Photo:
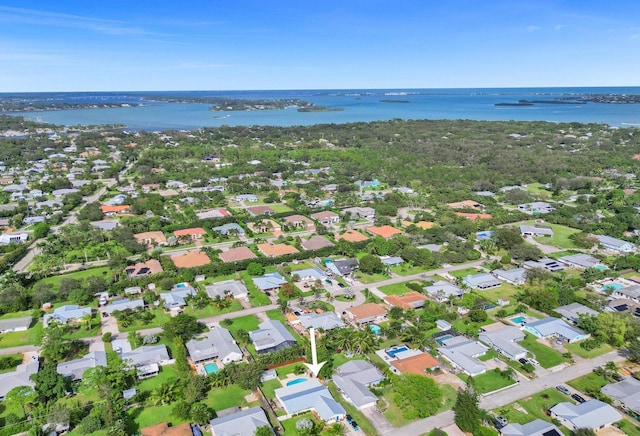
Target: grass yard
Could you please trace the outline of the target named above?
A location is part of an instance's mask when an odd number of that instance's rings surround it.
[[[421,266],[411,266],[404,263],[397,266],[390,267],[391,272],[396,274],[400,276],[405,276],[417,274],[428,271],[429,268]]]
[[[389,385],[381,389],[385,400],[388,405],[387,409],[383,413],[390,423],[397,427],[402,427],[416,420],[410,420],[403,417],[403,411],[396,404],[394,399],[394,395],[393,386]]]
[[[82,280],[88,277],[95,277],[95,276],[108,278],[110,275],[110,268],[106,267],[97,267],[65,274],[58,275],[42,279],[41,282],[44,283],[51,284],[57,287],[58,283],[64,278],[73,278],[78,280]]]
[[[525,340],[518,342],[521,345],[532,353],[543,368],[548,368],[556,366],[567,361],[567,359],[559,352],[536,341],[536,337],[530,334],[525,332]]]
[[[553,388],[549,388],[536,394],[505,406],[493,410],[496,414],[504,417],[510,422],[524,424],[538,418],[549,422],[549,418],[546,414],[546,411],[557,403],[567,401],[574,402],[570,398]],[[522,412],[521,408],[527,412]]]
[[[8,348],[26,345],[39,345],[42,341],[44,330],[42,323],[38,322],[26,331],[13,332],[2,334],[0,334],[0,348]]]
[[[494,304],[498,301],[499,298],[506,298],[515,301],[513,297],[515,296],[518,291],[518,287],[508,283],[504,282],[502,285],[496,288],[484,290],[473,290],[472,292],[477,295],[480,296]]]
[[[284,379],[290,374],[295,374],[297,368],[301,367],[304,368],[304,372],[302,374],[307,371],[306,366],[301,362],[298,362],[286,365],[275,368],[277,374],[279,379]]]
[[[251,394],[251,391],[243,389],[237,385],[234,384],[223,388],[214,388],[210,390],[207,397],[203,402],[217,411],[236,406],[243,407],[251,405],[251,406],[259,404],[257,402],[249,403],[245,400],[245,396]]]
[[[259,322],[258,318],[254,315],[247,315],[245,316],[231,319],[232,324],[228,325],[221,324],[221,326],[229,330],[232,335],[237,339],[237,334],[238,330],[242,329],[248,332],[248,331],[257,330]]]
[[[263,292],[259,291],[251,279],[251,276],[245,271],[239,273],[241,278],[246,286],[249,293],[250,302],[254,307],[267,305],[271,304],[271,300]]]
[[[451,322],[452,326],[459,332],[466,333],[476,336],[479,335],[480,327],[496,322],[489,318],[486,321],[477,323],[472,321],[468,318],[460,318]]]
[[[549,237],[536,237],[535,240],[543,244],[565,249],[580,248],[568,237],[581,231],[579,230],[561,225],[548,223],[546,222],[540,225],[547,227],[550,227],[553,231],[553,236]],[[527,225],[538,225],[534,219],[520,223],[515,223],[514,225],[524,224]]]
[[[377,282],[389,279],[390,277],[384,274],[366,274],[360,271],[358,271],[354,273],[356,277],[360,282],[364,284],[368,284]]]
[[[526,186],[526,190],[534,194],[542,194],[548,196],[550,196],[552,192],[544,188],[544,184],[540,183],[531,183]]]
[[[450,275],[456,278],[461,279],[469,275],[477,274],[482,272],[483,271],[477,268],[465,268],[463,269],[451,271],[449,273]]]
[[[607,353],[615,349],[609,345],[605,343],[601,344],[600,346],[592,350],[586,350],[580,346],[580,343],[575,343],[571,344],[566,344],[565,348],[573,354],[577,355],[581,357],[590,359]]]
[[[152,311],[155,316],[154,319],[147,323],[141,320],[136,320],[131,324],[124,328],[120,322],[118,321],[119,332],[130,332],[138,330],[159,327],[165,324],[171,317],[170,313],[165,313],[163,309],[158,307],[153,309]]]
[[[237,300],[233,298],[231,305],[227,308],[221,310],[217,308],[212,304],[210,304],[205,307],[201,309],[197,309],[193,310],[188,306],[184,308],[184,314],[194,315],[197,319],[204,318],[224,314],[237,311],[242,310],[242,304]]]
[[[403,282],[399,283],[393,284],[379,287],[378,289],[383,292],[387,295],[400,295],[405,293],[411,291],[406,285],[406,284],[411,282]],[[416,281],[410,281],[413,282],[418,282]]]
[[[284,436],[297,436],[301,434],[296,428],[296,424],[299,420],[303,418],[307,418],[317,423],[318,423],[318,420],[314,418],[310,411],[305,413],[301,414],[289,419],[280,422],[284,430]]]
[[[589,389],[593,389],[595,388],[600,389],[610,382],[604,377],[596,374],[592,372],[576,379],[567,382],[568,385],[581,392],[585,392]]]
[[[640,428],[637,423],[634,423],[631,418],[626,418],[616,424],[617,427],[624,431],[625,434],[629,436],[640,436]]]
[[[279,379],[275,379],[273,380],[269,380],[263,383],[261,389],[265,397],[269,399],[274,399],[275,397],[275,389],[278,389],[282,387],[282,385]]]
[[[438,408],[438,413],[448,410],[452,409],[455,403],[458,391],[450,385],[439,385],[443,393],[443,402],[439,409]]]
[[[513,379],[504,377],[496,371],[490,370],[483,374],[473,377],[477,392],[481,394],[491,392],[517,383]],[[463,375],[458,376],[466,382],[469,376]]]
[[[0,320],[12,319],[16,318],[27,317],[31,317],[33,310],[26,310],[24,311],[9,313],[0,316]]]

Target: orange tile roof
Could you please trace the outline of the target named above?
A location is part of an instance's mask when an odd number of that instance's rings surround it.
[[[427,376],[426,369],[440,367],[440,362],[428,353],[423,353],[404,359],[394,360],[389,363],[403,373],[408,373]]]
[[[451,208],[457,209],[462,208],[481,208],[485,207],[482,204],[472,200],[463,200],[465,201],[449,203],[448,206]]]
[[[319,221],[322,221],[326,219],[339,218],[339,216],[337,213],[330,211],[321,211],[323,212],[319,212],[311,214],[310,216],[315,219]]]
[[[163,272],[163,269],[159,261],[154,259],[151,259],[146,262],[141,262],[131,266],[125,267],[125,272],[132,276],[137,276],[142,269],[146,268],[147,270],[145,274],[154,274]]]
[[[408,227],[412,225],[414,225],[419,228],[424,229],[430,229],[434,227],[436,223],[432,222],[422,221],[416,223],[409,221],[403,221],[402,224],[404,227]]]
[[[114,206],[108,205],[101,205],[100,207],[103,213],[117,213],[126,212],[130,210],[130,206],[128,205],[118,205]]]
[[[219,254],[219,256],[223,262],[233,262],[248,259],[256,258],[258,256],[252,252],[248,247],[238,247],[226,251]]]
[[[312,224],[314,224],[312,220],[302,215],[292,215],[284,218],[283,217],[283,222],[290,224],[295,224],[293,223],[300,222],[305,223],[305,225]]]
[[[191,268],[205,265],[210,263],[210,259],[205,253],[198,251],[191,251],[181,255],[172,256],[171,259],[177,268]]]
[[[340,234],[336,233],[335,235],[335,239],[338,240],[344,239],[345,241],[352,242],[359,242],[368,240],[369,238],[361,233],[354,229],[348,229],[344,234]]]
[[[477,213],[479,214],[473,213],[468,213],[456,212],[455,214],[458,216],[466,218],[472,221],[483,220],[487,220],[492,218],[493,217],[489,214]]]
[[[350,313],[351,313],[356,320],[385,315],[386,311],[383,306],[376,303],[366,303],[359,306],[351,307],[345,310]]]
[[[170,427],[166,422],[141,429],[141,436],[193,436],[193,432],[189,423],[185,423]]]
[[[197,228],[189,228],[185,229],[177,230],[173,232],[176,237],[183,236],[188,236],[197,235],[201,236],[206,235],[206,231],[204,229],[200,227],[195,227]]]
[[[636,160],[640,160],[640,154],[636,154],[632,156],[632,159]]]
[[[410,291],[402,295],[391,295],[384,297],[384,301],[388,304],[395,306],[401,307],[404,309],[411,309],[415,307],[411,303],[423,302],[427,300],[426,296],[418,292],[414,291]]]
[[[398,234],[402,234],[402,231],[395,228],[389,225],[385,225],[377,227],[374,226],[365,228],[368,232],[386,239]]]
[[[264,243],[262,244],[258,244],[258,248],[264,255],[273,257],[274,256],[279,256],[289,254],[298,253],[299,251],[294,247],[289,245],[283,244],[274,244]]]
[[[145,232],[134,234],[134,238],[140,243],[145,243],[148,239],[156,243],[166,243],[167,240],[164,234],[160,231],[151,231],[149,232]]]

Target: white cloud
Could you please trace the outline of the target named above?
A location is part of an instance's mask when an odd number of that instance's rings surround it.
[[[542,29],[538,26],[532,25],[528,26],[526,27],[527,32],[535,32],[540,30]]]
[[[567,27],[567,26],[563,24],[558,24],[560,25],[555,25],[554,28],[555,31],[559,31]]]

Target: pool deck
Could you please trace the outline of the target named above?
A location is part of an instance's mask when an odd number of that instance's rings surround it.
[[[299,379],[304,379],[308,380],[310,378],[305,374],[297,374],[291,373],[286,375],[288,376],[284,379],[279,379],[283,387],[286,387],[288,383],[294,380]]]

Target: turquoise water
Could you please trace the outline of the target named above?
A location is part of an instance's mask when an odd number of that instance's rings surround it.
[[[375,325],[370,325],[369,327],[372,332],[376,335],[380,335],[381,328],[379,326]]]
[[[293,380],[292,380],[286,383],[286,386],[289,386],[301,383],[307,381],[307,379],[303,378],[298,378]]]
[[[607,266],[603,265],[596,265],[595,268],[601,271],[608,269]]]
[[[364,90],[247,91],[172,93],[196,97],[210,96],[252,99],[275,99],[296,98],[331,108],[343,108],[343,111],[302,113],[293,108],[281,110],[249,111],[210,111],[207,104],[142,101],[141,97],[151,93],[64,93],[54,95],[57,100],[70,102],[121,101],[146,104],[141,107],[129,107],[82,109],[20,113],[28,118],[64,125],[87,124],[123,124],[132,130],[189,129],[227,125],[266,125],[283,126],[331,123],[364,122],[395,119],[447,119],[548,121],[555,122],[590,122],[605,123],[615,126],[640,125],[639,104],[536,104],[532,106],[495,106],[496,103],[512,103],[522,99],[533,100],[551,100],[555,98],[588,94],[640,94],[640,87],[602,87],[598,88],[534,88],[450,89]],[[404,100],[407,104],[389,104],[380,100]],[[49,94],[37,94],[44,98]]]
[[[602,288],[605,290],[611,290],[613,291],[622,289],[624,287],[620,284],[616,283],[609,283],[611,284],[604,285]]]
[[[218,366],[214,363],[210,363],[203,366],[207,375],[211,374],[215,374],[219,372],[219,370]]]
[[[511,322],[519,325],[525,322],[526,321],[526,317],[522,316],[518,316],[511,319]]]
[[[453,335],[449,334],[448,334],[437,338],[436,341],[439,345],[442,345],[445,341],[454,337]]]
[[[184,283],[179,283],[174,286],[174,287],[179,289],[181,288],[185,288],[186,286],[186,284]]]

